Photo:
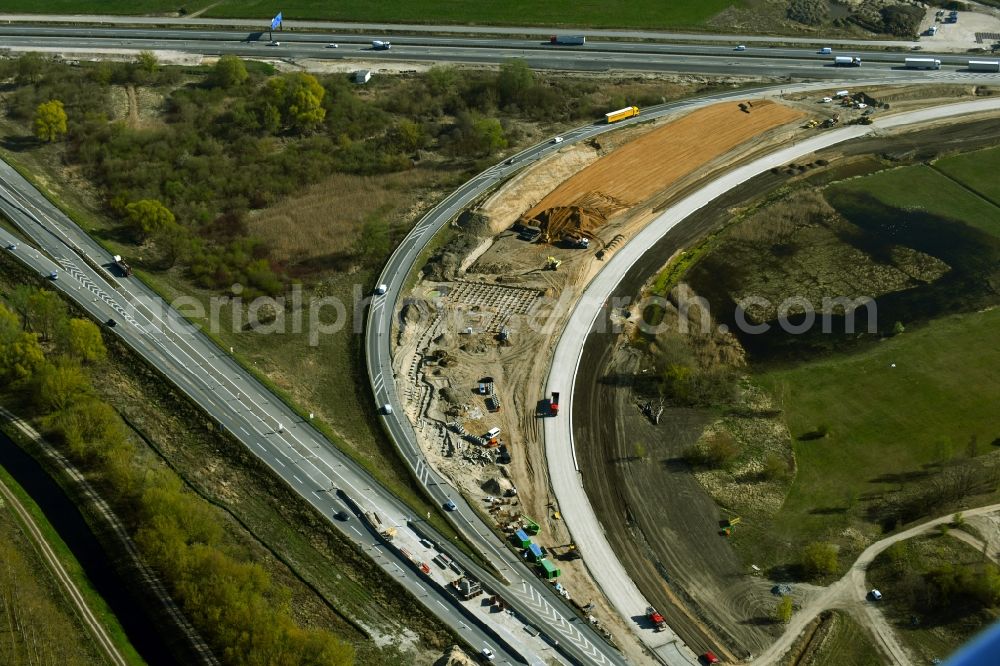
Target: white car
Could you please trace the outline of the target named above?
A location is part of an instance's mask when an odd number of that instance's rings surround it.
[[[375,290],[375,294],[378,295],[384,295],[387,291],[387,285],[385,284],[379,284]]]
[[[485,646],[480,652],[480,657],[485,661],[490,662],[495,660],[495,656],[491,649]]]
[[[871,598],[876,601],[880,601],[882,598],[882,593],[877,589],[871,589],[870,594]]]
[[[272,41],[268,43],[268,46],[276,47],[281,45],[282,44],[278,41]]]
[[[563,142],[563,138],[559,136],[553,138],[551,142],[553,144],[557,144]]]
[[[737,45],[734,50],[737,51],[745,51],[747,47],[746,46],[741,44],[742,45]]]
[[[339,48],[339,45],[335,43],[329,43],[331,44],[327,44],[325,48],[331,49],[335,49]]]

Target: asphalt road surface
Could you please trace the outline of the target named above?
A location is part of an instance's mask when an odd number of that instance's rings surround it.
[[[337,37],[338,48],[326,48],[333,38],[326,34],[290,33],[277,36],[272,44],[264,32],[245,33],[220,30],[187,30],[98,27],[92,28],[0,25],[0,46],[16,50],[48,50],[72,55],[77,51],[146,50],[280,59],[377,60],[387,61],[493,63],[516,57],[537,68],[591,71],[620,70],[663,71],[844,79],[887,77],[937,78],[965,70],[969,57],[921,52],[919,56],[933,56],[943,62],[941,71],[906,70],[903,66],[904,56],[913,54],[863,50],[837,51],[837,55],[861,55],[863,67],[834,67],[833,56],[819,54],[815,49],[752,47],[737,52],[730,46],[620,42],[591,42],[583,46],[555,46],[536,40],[462,37],[392,37],[392,50],[374,50],[369,42],[385,35],[353,35]],[[971,78],[989,78],[991,74],[968,73]]]
[[[721,42],[732,45],[775,42],[832,46],[837,45],[864,46],[873,44],[898,48],[909,48],[920,43],[916,41],[834,39],[828,40],[811,37],[795,37],[666,32],[662,31],[578,28],[555,29],[551,27],[515,26],[396,24],[298,20],[284,20],[284,26],[291,30],[309,29],[326,31],[372,32],[380,35],[391,34],[465,34],[520,36],[534,36],[547,40],[553,34],[583,35],[590,39],[671,40],[686,41]],[[135,16],[14,14],[0,14],[0,22],[51,23],[102,25],[208,26],[221,26],[266,31],[270,19],[231,19],[206,17],[186,18]],[[277,32],[282,38],[288,33]]]
[[[732,188],[773,167],[782,165],[820,149],[880,130],[933,119],[1000,109],[1000,100],[977,100],[886,117],[869,126],[848,126],[829,131],[780,150],[726,173],[669,208],[612,256],[579,298],[555,350],[546,393],[561,392],[560,416],[545,420],[544,430],[550,478],[564,518],[573,538],[598,584],[624,618],[640,617],[648,604],[617,558],[590,504],[581,480],[573,442],[573,407],[574,385],[589,333],[606,325],[607,304],[616,287],[648,249],[690,215]],[[639,634],[647,644],[671,664],[691,663],[692,654],[687,652],[672,631],[657,634],[647,631]]]

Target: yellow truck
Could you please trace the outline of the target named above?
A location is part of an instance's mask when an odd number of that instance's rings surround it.
[[[639,115],[640,111],[638,107],[634,106],[630,106],[622,109],[605,114],[606,120],[608,124],[614,123]]]

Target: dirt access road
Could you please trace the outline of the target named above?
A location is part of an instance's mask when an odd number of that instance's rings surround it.
[[[776,664],[808,624],[824,610],[840,608],[858,615],[863,625],[868,627],[875,636],[877,644],[894,665],[905,666],[913,663],[892,629],[876,605],[865,601],[868,590],[865,576],[867,569],[876,557],[893,544],[923,534],[940,525],[951,522],[954,514],[949,514],[931,520],[876,542],[863,551],[844,577],[828,587],[806,602],[802,609],[794,615],[781,638],[760,655],[755,661],[764,664]],[[967,518],[985,515],[1000,511],[1000,503],[962,511],[963,516]]]

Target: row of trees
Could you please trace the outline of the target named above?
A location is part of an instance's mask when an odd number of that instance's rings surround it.
[[[71,456],[95,475],[108,497],[134,527],[136,543],[149,563],[160,572],[181,607],[226,664],[311,664],[337,666],[353,663],[353,649],[326,631],[300,628],[292,619],[288,590],[272,582],[266,571],[256,564],[231,555],[221,517],[207,503],[185,489],[176,475],[135,444],[115,410],[98,397],[91,379],[107,356],[101,332],[92,321],[68,317],[63,301],[54,292],[18,286],[0,306],[0,382],[31,392],[48,436],[64,445]]]

